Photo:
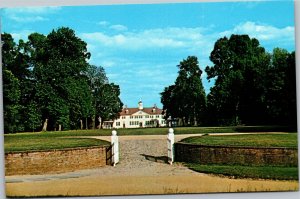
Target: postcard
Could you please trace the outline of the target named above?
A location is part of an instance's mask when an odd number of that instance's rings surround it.
[[[254,1],[210,2],[91,5],[69,6],[46,6],[1,8],[1,41],[3,92],[5,179],[7,197],[52,197],[186,194],[264,192],[294,192],[299,190],[297,123],[295,32],[294,1]]]

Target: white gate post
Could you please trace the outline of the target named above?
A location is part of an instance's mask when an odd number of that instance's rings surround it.
[[[171,166],[174,160],[174,147],[173,149],[174,143],[174,132],[173,128],[169,128],[169,129],[168,133],[169,132],[167,136],[168,150],[168,161],[170,165],[171,163]]]
[[[112,149],[112,161],[114,167],[119,161],[119,146],[117,132],[118,131],[114,130],[112,131],[111,142],[112,146],[113,144]]]

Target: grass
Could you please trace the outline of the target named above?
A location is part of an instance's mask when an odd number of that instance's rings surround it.
[[[49,150],[60,149],[64,149],[82,147],[100,146],[105,145],[109,145],[109,142],[97,139],[81,138],[73,138],[63,137],[46,134],[40,133],[34,134],[21,134],[5,135],[4,142],[5,153],[14,152],[37,151]]]
[[[5,147],[5,152],[14,152],[27,151],[42,150],[55,149],[70,148],[103,145],[108,143],[100,140],[90,139],[74,138],[77,136],[110,136],[112,129],[96,129],[94,130],[78,130],[62,131],[44,132],[28,133],[6,134],[4,135]],[[245,126],[241,127],[174,127],[174,134],[203,134],[224,133],[243,132],[247,132],[255,130],[255,132],[259,132],[280,131],[287,127],[262,126],[250,127]],[[118,129],[117,131],[119,136],[128,135],[166,135],[168,132],[168,128],[167,127],[163,128],[149,128],[127,129]],[[296,134],[294,134],[295,140],[296,138]]]
[[[233,126],[229,126],[227,127],[174,127],[174,134],[203,134],[224,133],[245,132],[291,132],[295,131],[293,128],[284,126],[238,126],[240,127]],[[168,128],[166,127],[164,128],[149,128],[127,129],[117,129],[118,135],[163,135],[168,133]],[[100,133],[101,131],[102,130],[98,131]]]
[[[237,178],[248,178],[261,179],[284,180],[298,180],[298,168],[296,167],[283,167],[263,166],[257,167],[253,166],[249,166],[229,165],[204,165],[192,163],[187,163],[186,166],[193,170],[198,172],[205,173],[221,175]]]
[[[291,127],[283,126],[229,126],[227,127],[174,127],[174,134],[202,134],[223,133],[246,132],[292,132],[297,131]],[[159,128],[145,128],[121,129],[117,129],[118,135],[164,135],[168,133],[168,127],[163,127]],[[71,133],[74,136],[110,136],[112,129],[98,129],[92,130],[81,130],[59,131],[61,132],[55,131],[51,132],[51,131],[44,133],[50,133],[55,136],[58,134],[62,136],[69,136]]]
[[[287,133],[285,134],[270,134],[240,135],[236,135],[216,136],[212,135],[206,136],[200,136],[190,137],[182,140],[182,142],[186,142],[186,143],[206,145],[221,146],[241,146],[246,147],[244,146],[253,147],[282,147],[297,148],[297,134],[295,133]]]

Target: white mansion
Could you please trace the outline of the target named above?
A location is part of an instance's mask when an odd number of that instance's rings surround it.
[[[155,104],[153,107],[145,108],[144,109],[143,104],[141,100],[138,103],[138,107],[136,108],[129,108],[125,105],[124,107],[120,113],[120,114],[119,118],[113,121],[104,121],[103,128],[135,128],[154,127],[162,127],[166,126],[166,122],[163,115],[162,114],[162,109],[159,109]]]

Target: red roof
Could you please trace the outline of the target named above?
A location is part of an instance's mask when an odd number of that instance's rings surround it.
[[[162,112],[163,110],[156,107],[151,107],[149,108],[145,108],[141,109],[141,112],[142,111],[150,115],[153,115],[162,114]],[[140,112],[140,109],[138,108],[123,108],[121,112],[120,111],[120,116],[132,115],[133,114],[138,112],[139,110]]]

